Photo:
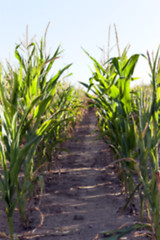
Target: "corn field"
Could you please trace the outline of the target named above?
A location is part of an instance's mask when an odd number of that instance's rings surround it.
[[[63,77],[63,73],[68,72],[72,64],[67,65],[62,69],[58,70],[54,75],[50,74],[56,61],[60,61],[60,57],[62,52],[59,45],[53,55],[47,55],[45,48],[45,40],[42,39],[39,45],[34,41],[27,45],[17,45],[15,49],[15,57],[17,61],[17,65],[13,67],[8,63],[6,68],[1,65],[0,68],[0,189],[1,197],[5,205],[6,213],[10,235],[10,239],[14,240],[13,215],[17,207],[25,226],[29,225],[27,212],[28,204],[33,198],[36,185],[39,183],[42,192],[44,183],[42,171],[45,169],[49,170],[52,164],[56,159],[57,151],[62,148],[62,144],[67,139],[77,122],[82,119],[83,114],[83,110],[86,106],[84,91],[79,91],[73,86],[67,84]],[[146,54],[134,54],[128,58],[128,50],[126,47],[120,56],[108,59],[105,63],[101,64],[86,51],[84,51],[93,63],[94,69],[88,83],[80,82],[86,89],[87,102],[89,107],[95,107],[98,123],[99,135],[112,150],[114,154],[114,159],[113,163],[118,170],[118,177],[122,184],[123,192],[126,197],[126,202],[122,211],[134,200],[134,197],[138,195],[140,206],[140,217],[139,222],[127,229],[116,230],[105,234],[107,239],[119,239],[123,230],[123,233],[137,229],[148,229],[151,239],[160,239],[160,180],[158,147],[160,142],[160,79],[159,48],[153,60],[148,53]],[[151,82],[149,86],[142,86],[131,88],[130,83],[135,80],[134,71],[138,62],[139,58],[143,58],[149,63]]]

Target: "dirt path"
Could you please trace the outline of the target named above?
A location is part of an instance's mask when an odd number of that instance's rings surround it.
[[[118,216],[118,211],[124,204],[124,199],[121,193],[121,189],[116,175],[115,177],[115,170],[112,166],[106,171],[105,167],[111,160],[111,155],[105,144],[100,140],[96,141],[97,133],[93,133],[96,126],[96,118],[93,111],[90,111],[76,130],[72,140],[68,141],[65,147],[71,152],[69,154],[64,152],[59,155],[59,160],[61,164],[61,174],[58,178],[50,177],[46,180],[49,184],[46,187],[46,194],[43,199],[44,207],[42,202],[41,209],[45,214],[45,221],[42,230],[55,230],[59,236],[54,236],[54,238],[47,236],[43,238],[49,240],[53,239],[58,240],[93,240],[100,231],[114,229],[127,222],[132,222],[137,219],[136,216],[126,215]],[[42,237],[38,239],[43,239]]]
[[[72,139],[67,142],[65,146],[71,153],[61,152],[58,157],[60,164],[58,169],[53,169],[51,174],[46,177],[45,181],[46,185],[39,207],[42,214],[43,225],[34,232],[32,237],[27,237],[24,239],[30,239],[39,240],[43,239],[48,240],[88,240],[101,239],[96,235],[103,230],[111,230],[116,228],[127,222],[133,222],[138,219],[136,214],[125,214],[122,216],[118,215],[119,210],[124,204],[124,198],[121,193],[121,188],[116,176],[114,167],[112,166],[106,170],[105,166],[111,162],[111,155],[109,150],[103,142],[102,140],[96,141],[97,133],[92,131],[96,128],[96,118],[93,111],[89,111],[80,125],[76,129]],[[33,211],[31,219],[32,227],[37,226],[40,220],[38,213]],[[135,238],[120,238],[123,239],[145,239],[141,237]],[[17,231],[21,231],[20,230],[17,226]],[[61,173],[59,176],[59,170]]]

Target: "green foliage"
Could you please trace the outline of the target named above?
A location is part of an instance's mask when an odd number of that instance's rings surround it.
[[[118,172],[128,198],[124,208],[128,205],[137,191],[139,192],[141,207],[141,221],[143,218],[143,207],[145,206],[147,210],[148,219],[152,227],[153,233],[157,239],[160,239],[160,231],[159,224],[160,220],[159,209],[159,204],[160,200],[155,176],[155,172],[159,169],[158,156],[158,147],[160,140],[159,118],[160,96],[160,87],[159,83],[160,79],[159,56],[159,48],[156,54],[155,58],[151,64],[149,53],[147,56],[141,55],[148,61],[151,71],[151,76],[152,80],[150,88],[148,88],[146,92],[142,88],[136,89],[130,89],[130,82],[136,79],[133,76],[136,65],[140,56],[139,54],[135,54],[128,58],[126,47],[121,56],[109,59],[103,66],[101,65],[85,51],[85,52],[90,58],[93,61],[94,69],[89,85],[82,83],[87,89],[86,95],[91,99],[91,104],[97,108],[98,123],[100,134],[106,143],[110,145],[119,161],[118,166],[119,171]],[[119,234],[107,239],[118,239],[120,232]],[[148,90],[150,91],[148,96]]]
[[[150,225],[148,224],[137,223],[135,224],[134,224],[130,226],[125,226],[118,229],[112,231],[106,232],[103,233],[104,239],[105,240],[116,240],[121,239],[119,238],[131,232],[141,229],[148,228],[150,229]]]
[[[50,72],[54,65],[54,63],[59,57],[61,53],[59,45],[55,52],[52,56],[46,54],[43,40],[40,41],[40,46],[34,42],[31,43],[23,49],[28,54],[22,54],[20,49],[21,45],[18,45],[15,49],[15,56],[18,61],[18,65],[15,69],[8,65],[8,69],[3,71],[1,66],[0,81],[0,158],[2,171],[0,177],[0,190],[2,194],[2,198],[5,202],[11,239],[13,239],[13,227],[12,218],[15,207],[18,206],[20,213],[25,225],[29,224],[26,213],[27,209],[27,198],[31,198],[34,189],[33,188],[37,181],[41,181],[41,186],[43,186],[43,179],[39,172],[43,163],[51,161],[45,156],[50,155],[58,149],[58,145],[65,140],[68,133],[73,125],[79,118],[81,114],[80,108],[82,104],[77,91],[73,86],[65,86],[59,81],[63,73],[70,68],[71,64],[67,65],[52,76]],[[37,158],[39,149],[42,153],[40,160]]]

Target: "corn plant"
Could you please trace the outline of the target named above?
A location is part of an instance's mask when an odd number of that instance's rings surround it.
[[[48,79],[49,72],[55,61],[59,56],[61,52],[59,46],[52,57],[44,55],[44,44],[42,40],[39,47],[34,42],[27,46],[27,59],[25,59],[19,51],[20,45],[17,46],[15,50],[15,56],[18,60],[18,66],[14,70],[9,64],[8,71],[6,69],[3,75],[1,71],[0,88],[0,140],[0,149],[2,173],[0,177],[0,189],[2,193],[2,197],[6,205],[6,212],[8,220],[10,235],[11,239],[13,239],[13,227],[12,218],[15,207],[17,204],[19,206],[20,212],[25,223],[27,222],[25,214],[25,207],[27,195],[32,185],[32,179],[34,167],[34,158],[37,146],[47,134],[49,132],[54,130],[63,123],[67,119],[57,118],[63,111],[62,107],[57,108],[54,112],[54,99],[56,92],[56,86],[59,79],[65,70],[69,68],[70,64],[60,70],[53,76]],[[23,181],[19,178],[20,173],[23,173]],[[67,112],[67,107],[63,107]]]
[[[59,122],[61,122],[61,124],[57,124],[53,129],[51,128],[44,137],[43,140],[40,145],[36,155],[36,159],[39,163],[37,164],[42,164],[43,166],[44,160],[48,163],[48,165],[49,169],[50,163],[57,159],[56,153],[57,155],[58,150],[62,149],[61,144],[69,138],[69,134],[72,130],[77,121],[81,120],[81,111],[80,109],[84,106],[79,95],[77,94],[77,90],[72,85],[66,86],[63,81],[63,83],[58,83],[55,96],[50,109],[50,114],[53,116],[54,113],[54,119]],[[44,157],[44,158],[40,158],[38,156],[40,155]],[[40,163],[41,159],[43,159],[41,163]],[[65,149],[63,148],[63,150],[67,150]]]
[[[14,114],[13,118],[9,119],[7,111],[3,105],[0,106],[1,110],[1,132],[0,147],[2,174],[0,178],[0,188],[2,193],[2,197],[5,202],[6,206],[6,212],[8,219],[10,234],[12,240],[13,235],[13,231],[12,216],[16,205],[21,198],[25,191],[27,191],[26,186],[21,188],[20,189],[19,174],[24,163],[27,164],[31,161],[37,145],[40,140],[43,133],[48,126],[49,122],[47,121],[41,126],[37,127],[29,136],[28,140],[22,148],[21,145],[21,137],[23,133],[23,126],[25,123],[26,119],[34,106],[39,102],[39,98],[35,98],[33,102],[31,102],[30,108],[25,111],[22,117],[21,121],[18,121],[18,111]],[[4,90],[1,85],[1,91]]]
[[[140,198],[143,204],[145,203],[147,207],[147,211],[148,217],[152,227],[153,235],[153,239],[160,239],[160,229],[159,225],[160,221],[159,196],[158,190],[156,182],[156,174],[159,169],[158,152],[158,147],[160,140],[159,117],[159,111],[160,101],[159,97],[160,90],[159,83],[160,75],[160,71],[158,62],[159,52],[159,48],[153,61],[152,65],[149,54],[147,58],[151,71],[151,87],[152,91],[151,102],[148,112],[143,112],[144,108],[140,101],[139,112],[139,118],[138,133],[139,139],[138,143],[139,147],[139,166],[141,174],[140,179],[143,185],[143,189],[144,193]]]
[[[132,76],[136,65],[139,58],[138,54],[133,55],[128,60],[127,55],[127,48],[125,48],[121,57],[115,57],[106,62],[104,66],[101,65],[93,58],[86,52],[86,53],[92,60],[94,64],[95,71],[92,73],[92,77],[90,79],[90,85],[82,84],[86,86],[88,90],[92,90],[93,94],[87,94],[92,100],[97,108],[98,115],[99,121],[99,126],[101,135],[106,143],[110,145],[116,154],[118,158],[123,159],[129,159],[133,158],[132,153],[135,147],[136,142],[136,138],[132,134],[134,128],[134,124],[132,124],[132,118],[131,111],[134,106],[134,102],[132,100],[132,96],[130,90],[130,81],[135,80]],[[120,166],[119,174],[122,181],[124,183],[125,191],[130,193],[133,191],[134,183],[131,172],[127,170],[131,168],[134,172],[134,165],[132,161],[128,161],[124,160],[119,162]]]
[[[93,62],[95,70],[92,74],[89,85],[82,83],[88,90],[87,95],[91,100],[92,105],[96,106],[99,123],[100,134],[106,143],[110,145],[114,151],[118,160],[119,170],[119,174],[122,181],[128,194],[128,198],[124,208],[125,208],[132,199],[137,190],[139,194],[140,204],[141,221],[143,221],[144,209],[146,209],[146,214],[148,218],[150,230],[151,230],[153,239],[160,239],[160,234],[159,221],[160,223],[159,212],[160,202],[158,188],[160,191],[160,182],[158,169],[159,169],[158,157],[159,131],[159,110],[160,102],[159,97],[160,91],[159,84],[160,74],[158,58],[159,54],[159,49],[152,64],[149,55],[147,57],[143,55],[148,61],[150,66],[152,82],[151,83],[151,92],[149,100],[145,92],[130,89],[130,81],[135,80],[132,76],[139,57],[141,55],[135,54],[128,59],[125,50],[122,55],[117,58],[113,58],[108,61],[102,66],[86,52]]]

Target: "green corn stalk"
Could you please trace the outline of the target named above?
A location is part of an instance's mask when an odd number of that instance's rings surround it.
[[[131,111],[134,106],[132,99],[130,88],[130,81],[135,80],[132,76],[140,55],[136,54],[127,59],[127,47],[123,52],[121,57],[115,57],[110,59],[106,62],[104,66],[101,65],[92,57],[85,51],[86,54],[90,57],[93,62],[95,71],[92,74],[89,85],[82,83],[88,90],[87,96],[92,99],[92,103],[97,107],[97,109],[99,120],[99,126],[101,135],[106,142],[111,146],[117,155],[118,158],[128,158],[132,157],[132,153],[136,145],[136,137],[134,133],[134,125],[132,121]],[[131,193],[134,188],[134,181],[130,170],[134,170],[134,166],[132,162],[129,163],[121,161],[120,164],[121,174],[121,178],[123,181],[127,192]],[[92,94],[88,93],[92,90]]]
[[[39,153],[36,158],[37,159],[37,163],[41,164],[45,161],[48,162],[48,167],[52,161],[56,160],[56,155],[57,151],[61,148],[61,143],[62,143],[68,138],[69,134],[69,133],[74,125],[79,119],[80,114],[81,114],[80,110],[83,106],[79,96],[77,95],[75,87],[71,86],[63,86],[64,84],[59,83],[57,86],[57,90],[52,104],[53,104],[54,109],[50,108],[50,113],[54,119],[59,123],[55,125],[55,127],[50,129],[50,130],[44,137],[38,152],[41,152],[41,156],[43,156],[43,162],[39,163],[38,157]]]
[[[15,207],[18,204],[23,220],[26,221],[25,210],[25,206],[26,198],[31,187],[35,169],[33,160],[36,152],[36,148],[47,133],[54,131],[65,122],[70,122],[74,119],[69,116],[63,118],[64,112],[70,112],[67,107],[57,106],[56,113],[54,109],[54,99],[56,92],[57,83],[64,71],[68,69],[71,65],[68,65],[48,79],[49,72],[53,64],[60,54],[59,46],[53,56],[44,57],[43,42],[42,40],[38,51],[36,44],[32,42],[27,48],[28,57],[27,61],[18,51],[20,46],[18,45],[15,50],[15,55],[19,62],[19,66],[16,70],[9,66],[9,69],[3,76],[1,71],[0,80],[0,150],[2,171],[2,175],[0,177],[0,189],[2,193],[2,197],[6,205],[6,213],[7,215],[11,239],[13,239],[13,227],[12,218]],[[24,179],[22,183],[20,183],[19,175],[21,171],[24,173]]]
[[[24,123],[25,119],[28,116],[29,110],[25,115],[20,123],[20,126],[18,126],[17,121],[17,113],[13,116],[12,122],[10,122],[5,111],[5,109],[1,104],[0,108],[1,112],[1,126],[2,130],[1,131],[0,148],[2,172],[3,175],[0,178],[0,186],[2,193],[2,197],[6,205],[6,212],[8,220],[9,227],[11,239],[13,238],[13,229],[12,216],[19,197],[18,195],[15,200],[15,195],[16,187],[18,183],[18,176],[22,166],[26,158],[26,156],[31,154],[31,153],[38,143],[40,139],[40,136],[35,134],[31,136],[30,141],[26,143],[24,147],[20,149],[20,138],[22,127]],[[31,105],[34,106],[33,102]]]
[[[40,122],[38,116],[32,127],[32,134],[28,133],[25,135],[26,139],[26,142],[22,148],[21,143],[21,137],[24,137],[23,128],[26,122],[30,113],[34,107],[39,106],[39,112],[43,115],[46,110],[41,102],[45,101],[40,101],[40,95],[31,102],[30,108],[25,111],[23,116],[21,116],[21,120],[18,119],[18,112],[16,112],[12,119],[8,117],[5,107],[1,105],[1,115],[1,137],[0,141],[1,159],[1,163],[3,171],[3,177],[0,178],[0,186],[2,193],[2,197],[6,204],[6,212],[8,219],[9,226],[11,238],[13,234],[12,217],[14,209],[17,203],[22,203],[22,201],[28,189],[28,184],[32,185],[28,180],[30,179],[29,173],[31,163],[37,146],[44,134],[55,122],[51,119],[45,120],[44,122],[38,125],[37,122]],[[25,168],[24,184],[20,188],[19,175],[20,171],[22,170],[22,166],[26,166],[28,168]],[[1,84],[1,90],[4,94],[4,89]],[[25,211],[20,207],[21,213]],[[38,115],[40,119],[42,115]],[[45,106],[49,106],[46,103]],[[15,192],[17,193],[15,198]],[[47,100],[50,101],[49,97]]]
[[[114,150],[119,159],[128,158],[136,158],[138,163],[134,165],[132,161],[131,162],[121,161],[119,162],[123,180],[125,182],[131,182],[128,187],[130,199],[135,195],[135,188],[139,192],[141,204],[141,219],[143,214],[143,205],[147,206],[148,218],[152,227],[153,235],[156,239],[160,239],[160,234],[159,225],[160,221],[159,216],[159,196],[156,184],[155,172],[159,169],[158,159],[159,127],[160,86],[160,70],[158,62],[158,58],[159,50],[158,50],[152,66],[149,56],[148,59],[150,65],[152,80],[152,97],[148,100],[145,94],[130,90],[130,81],[134,80],[132,76],[139,57],[138,53],[127,59],[126,52],[122,53],[122,57],[109,59],[107,67],[102,66],[86,52],[86,54],[90,57],[94,64],[95,70],[92,74],[89,85],[82,83],[88,90],[87,96],[91,99],[92,104],[97,108],[98,121],[101,135],[106,143],[110,145]],[[139,177],[138,182],[134,182],[133,172]]]
[[[146,186],[148,185],[149,190],[147,193],[147,195],[149,191],[153,203],[150,203],[150,209],[152,210],[151,214],[154,228],[155,234],[156,239],[160,239],[160,229],[159,225],[160,221],[159,196],[158,191],[155,174],[159,169],[158,154],[158,147],[160,140],[159,135],[160,137],[159,122],[159,114],[160,94],[159,96],[160,90],[160,85],[159,87],[160,79],[160,75],[159,62],[158,64],[159,58],[158,60],[159,54],[159,47],[158,49],[155,58],[152,65],[149,54],[148,55],[148,60],[151,72],[152,82],[151,81],[152,91],[152,99],[150,113],[150,123],[149,121],[150,125],[148,123],[148,126],[152,126],[150,128],[150,132],[146,131],[146,137],[151,131],[151,135],[149,139],[152,142],[148,144],[145,152],[147,156],[148,149],[149,151],[151,169],[150,176],[151,174],[151,179],[146,179],[150,177],[146,175],[148,170],[144,170],[143,180],[145,181]],[[144,155],[141,159],[145,159]]]

